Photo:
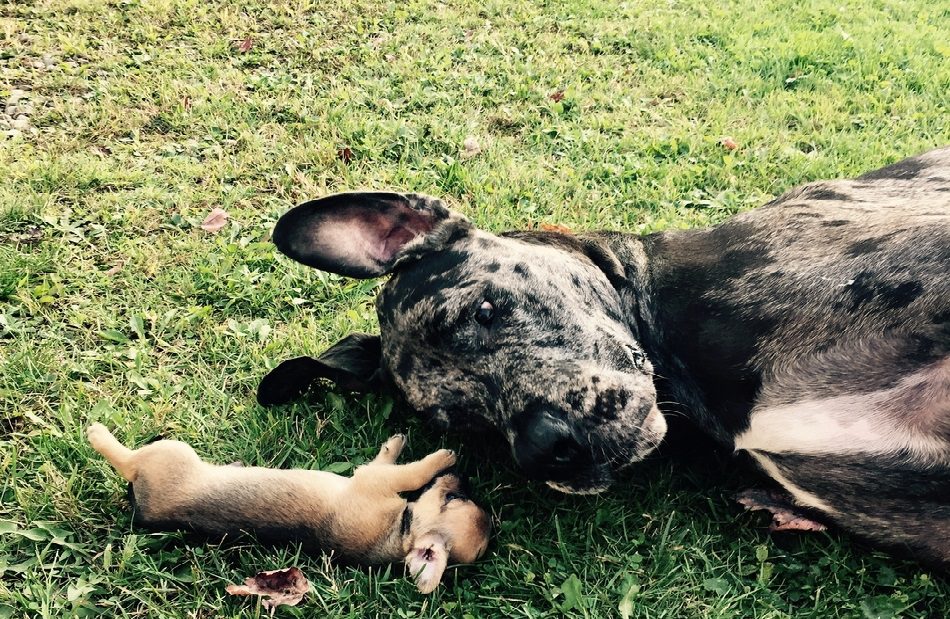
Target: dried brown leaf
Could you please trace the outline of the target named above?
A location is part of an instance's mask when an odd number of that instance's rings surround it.
[[[558,224],[541,223],[539,226],[541,230],[549,232],[554,232],[568,235],[573,234],[573,231],[569,228],[565,226]]]
[[[555,102],[561,101],[565,96],[564,90],[557,90],[549,95],[549,99]]]
[[[229,214],[223,209],[215,207],[203,221],[200,227],[207,232],[215,233],[222,229],[226,224],[229,218]]]
[[[310,586],[308,581],[299,568],[293,567],[284,569],[260,572],[256,575],[246,579],[243,585],[228,584],[225,590],[232,595],[248,595],[269,596],[262,600],[262,604],[273,615],[277,606],[283,605],[294,606],[298,604],[309,590]]]
[[[251,37],[247,37],[236,46],[237,51],[241,53],[246,53],[252,48],[253,44],[253,40]]]
[[[728,150],[732,151],[737,149],[739,145],[733,138],[729,137],[725,137],[720,140],[721,145]]]
[[[37,226],[27,226],[20,234],[15,237],[17,244],[28,245],[33,245],[39,243],[43,238],[43,230]]]
[[[354,158],[355,156],[352,150],[348,147],[344,147],[337,150],[337,158],[346,164],[350,163]]]

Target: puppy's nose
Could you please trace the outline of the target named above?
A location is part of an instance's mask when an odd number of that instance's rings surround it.
[[[592,460],[589,448],[580,440],[568,423],[563,420],[562,416],[547,410],[525,416],[516,427],[516,436],[513,449],[515,459],[529,477],[546,481],[557,481],[571,478],[578,469],[590,464]]]

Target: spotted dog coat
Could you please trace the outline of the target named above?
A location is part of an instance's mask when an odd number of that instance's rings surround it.
[[[448,425],[485,420],[508,438],[515,459],[530,476],[568,492],[597,492],[609,486],[613,471],[645,457],[665,436],[667,425],[656,403],[670,401],[723,446],[745,452],[801,506],[844,528],[929,561],[950,564],[950,148],[942,148],[852,179],[812,183],[710,229],[664,232],[643,236],[606,232],[570,236],[551,232],[516,232],[498,236],[478,229],[436,199],[413,194],[375,193],[338,194],[293,208],[278,222],[273,239],[283,253],[305,264],[353,277],[392,276],[377,299],[381,336],[350,335],[317,359],[303,357],[285,362],[263,380],[258,395],[262,403],[284,402],[302,393],[318,378],[330,378],[346,389],[392,391],[429,418]]]

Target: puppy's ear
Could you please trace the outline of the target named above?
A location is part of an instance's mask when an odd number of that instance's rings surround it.
[[[281,252],[298,262],[323,270],[355,278],[371,278],[389,273],[402,260],[410,256],[441,248],[457,233],[471,228],[471,224],[459,214],[449,210],[437,199],[417,194],[351,192],[337,194],[304,203],[290,210],[279,219],[273,233],[273,241]]]
[[[431,593],[437,587],[440,582],[448,561],[449,553],[444,538],[436,533],[429,533],[422,536],[415,541],[412,549],[405,559],[407,567],[415,582],[419,591],[425,594]]]
[[[384,384],[380,367],[381,349],[379,336],[357,333],[352,333],[333,345],[318,358],[300,357],[284,361],[264,377],[258,387],[257,400],[261,405],[268,406],[287,403],[303,394],[319,379],[328,379],[344,390],[362,392],[381,392]]]

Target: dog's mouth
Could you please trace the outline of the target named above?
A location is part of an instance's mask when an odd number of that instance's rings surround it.
[[[546,481],[546,485],[553,489],[566,494],[583,495],[592,495],[599,494],[607,490],[611,485],[613,480],[608,467],[604,467],[604,469],[596,472],[597,473],[581,480],[559,481]]]
[[[625,469],[642,460],[658,447],[667,430],[667,423],[661,412],[655,407],[644,420],[631,444],[616,445],[612,440],[613,447],[600,447],[601,454],[594,454],[592,459],[578,462],[571,475],[560,476],[556,479],[545,479],[545,484],[554,489],[569,494],[590,495],[605,492],[613,483],[613,473]]]

